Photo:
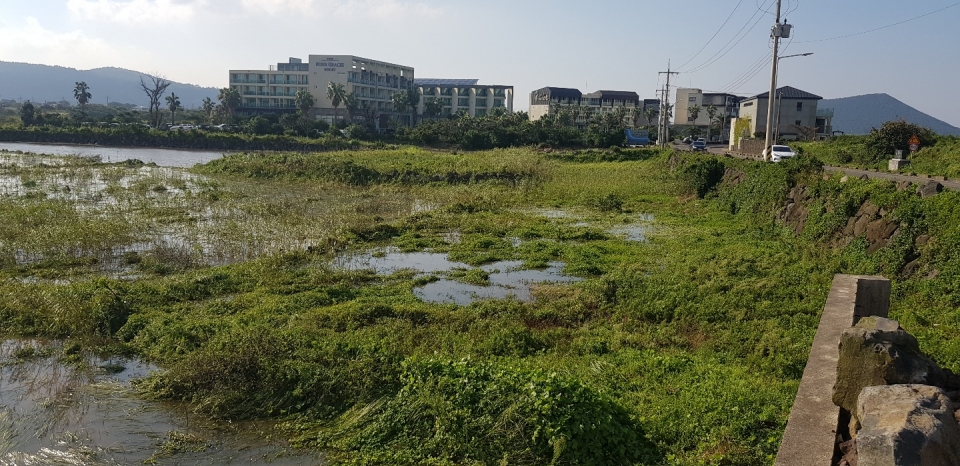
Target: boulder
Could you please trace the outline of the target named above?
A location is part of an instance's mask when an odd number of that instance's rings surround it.
[[[920,384],[947,387],[953,374],[943,370],[933,361],[921,353],[916,339],[900,327],[899,322],[879,317],[865,317],[856,326],[843,331],[840,341],[837,378],[832,397],[835,404],[851,413],[856,413],[857,400],[862,390],[866,387],[881,385],[906,384]],[[858,419],[854,414],[851,431],[855,431]]]
[[[857,413],[862,425],[856,439],[857,466],[941,466],[960,465],[960,429],[955,418],[952,403],[940,388],[924,385],[891,385],[866,387],[860,395],[857,405]]]
[[[867,215],[872,217],[877,215],[879,211],[879,207],[871,201],[867,200],[861,207],[858,212],[856,216]]]
[[[916,192],[923,198],[927,198],[939,194],[943,189],[943,185],[936,181],[930,181],[925,184],[918,187]]]
[[[858,236],[862,235],[866,232],[867,228],[872,218],[866,215],[862,215],[856,220],[854,227],[854,236]]]

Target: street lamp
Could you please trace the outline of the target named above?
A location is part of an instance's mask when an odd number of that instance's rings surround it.
[[[776,48],[774,46],[773,55],[776,59],[773,63],[773,75],[770,81],[770,93],[767,94],[767,125],[766,136],[767,142],[764,146],[764,151],[768,153],[763,157],[764,161],[768,160],[772,151],[770,148],[774,144],[772,131],[774,130],[773,125],[773,107],[774,93],[777,89],[777,81],[780,76],[780,61],[785,58],[800,57],[806,57],[814,54],[812,52],[800,53],[778,57]],[[779,128],[780,122],[778,117],[777,126]],[[779,44],[779,35],[775,39]]]
[[[775,144],[779,138],[780,116],[782,109],[782,102],[781,93],[777,91],[777,110],[775,124],[773,128],[775,136],[772,140],[771,144]],[[777,68],[776,79],[778,82],[779,69],[780,71],[779,61],[786,58],[799,57],[804,57],[814,55],[811,51],[810,53],[802,53],[778,57],[777,62]],[[768,120],[772,117],[768,114]],[[772,96],[769,96],[772,100]]]

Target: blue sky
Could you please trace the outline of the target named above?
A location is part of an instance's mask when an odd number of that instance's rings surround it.
[[[515,108],[526,109],[529,91],[545,86],[575,87],[588,92],[599,89],[632,90],[649,99],[661,85],[658,72],[666,69],[668,60],[685,72],[673,81],[683,86],[748,94],[765,92],[769,84],[768,37],[774,16],[759,9],[772,9],[774,0],[679,0],[659,2],[644,0],[484,0],[0,0],[0,60],[60,65],[83,69],[110,66],[160,73],[173,80],[209,86],[225,87],[228,69],[261,69],[291,56],[305,58],[309,54],[352,54],[416,67],[418,77],[477,78],[486,83],[515,85]],[[960,20],[960,4],[924,18],[874,32],[836,40],[820,40],[874,29],[956,4],[955,0],[924,0],[909,3],[890,0],[783,0],[788,21],[795,26],[794,38],[784,54],[812,52],[812,56],[782,60],[780,82],[829,98],[884,92],[936,117],[960,127],[960,65],[956,25]]]

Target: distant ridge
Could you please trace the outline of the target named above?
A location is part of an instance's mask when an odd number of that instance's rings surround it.
[[[868,134],[872,128],[881,126],[884,122],[900,119],[928,128],[939,134],[960,136],[960,128],[954,126],[920,111],[906,104],[887,94],[880,93],[833,99],[823,99],[818,105],[819,109],[833,108],[835,113],[833,120],[833,129],[848,134]]]
[[[146,78],[149,74],[118,68],[109,67],[86,70],[55,66],[0,61],[0,99],[30,100],[36,102],[56,101],[65,100],[75,103],[72,93],[76,82],[83,81],[87,83],[93,96],[91,103],[98,104],[106,104],[108,96],[110,102],[114,102],[147,106],[149,101],[139,86],[141,76]],[[216,100],[218,89],[180,83],[172,82],[166,95],[172,92],[177,94],[184,108],[198,108],[206,96]]]

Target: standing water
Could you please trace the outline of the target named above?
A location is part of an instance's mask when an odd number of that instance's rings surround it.
[[[130,380],[146,375],[155,368],[133,359],[103,359],[88,357],[85,364],[67,364],[62,361],[63,349],[56,344],[41,344],[35,341],[10,340],[0,343],[0,466],[29,465],[119,465],[142,464],[175,465],[313,465],[322,463],[321,457],[302,451],[293,451],[271,438],[271,425],[213,423],[198,416],[193,416],[179,404],[150,402],[139,399],[130,387]]]
[[[40,154],[63,156],[98,157],[104,162],[112,163],[135,159],[148,163],[155,163],[159,166],[189,168],[197,164],[206,163],[223,157],[224,152],[181,150],[149,148],[132,148],[110,147],[78,145],[58,145],[23,143],[12,143],[0,142],[0,151],[21,152]]]

